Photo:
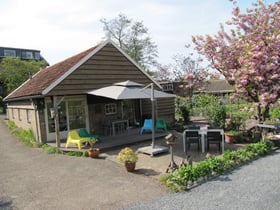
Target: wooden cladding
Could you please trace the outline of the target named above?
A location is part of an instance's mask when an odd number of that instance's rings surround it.
[[[96,89],[110,85],[114,83],[129,80],[144,84],[148,84],[152,81],[127,58],[120,52],[116,48],[111,45],[107,45],[94,55],[87,61],[78,68],[49,93],[51,95],[55,95],[63,93],[66,95],[71,94],[85,94],[87,91]]]

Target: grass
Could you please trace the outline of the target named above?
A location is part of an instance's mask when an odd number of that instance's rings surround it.
[[[31,129],[25,130],[21,128],[18,128],[13,121],[8,121],[7,126],[8,124],[8,128],[12,131],[10,132],[15,135],[18,139],[26,145],[30,147],[37,148],[41,148],[48,154],[63,154],[63,150],[62,152],[59,148],[51,146],[47,144],[38,143],[35,138],[33,133]],[[86,151],[82,152],[78,151],[72,151],[65,153],[65,154],[69,156],[85,157],[89,157],[88,152]]]

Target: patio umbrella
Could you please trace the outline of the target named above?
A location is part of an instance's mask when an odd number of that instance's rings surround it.
[[[154,125],[154,102],[156,98],[166,98],[175,97],[175,95],[174,94],[170,94],[160,91],[154,89],[154,84],[152,83],[146,86],[129,80],[126,81],[118,83],[114,83],[113,85],[88,92],[88,94],[100,96],[110,98],[117,100],[126,99],[145,99],[150,98],[152,103],[152,121]],[[157,147],[156,149],[154,142],[154,127],[152,130],[152,146],[147,148],[148,147],[142,148],[142,152],[150,154],[152,156],[155,154],[163,152],[168,151],[168,148],[162,147]],[[140,148],[139,151],[141,151]]]
[[[144,88],[144,85],[129,80],[122,82],[118,83],[114,83],[113,85],[94,90],[87,92],[88,94],[105,97],[110,98],[117,100],[132,99],[144,99],[151,98],[151,88]],[[162,98],[175,97],[175,95],[156,90],[154,90],[154,98]]]

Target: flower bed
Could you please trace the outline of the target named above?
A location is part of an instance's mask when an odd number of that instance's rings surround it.
[[[174,172],[168,175],[161,177],[160,180],[163,184],[167,186],[171,191],[176,192],[180,191],[187,190],[208,179],[214,176],[224,174],[226,171],[231,170],[240,165],[265,155],[271,152],[273,146],[272,142],[268,141],[266,142],[260,142],[253,144],[249,144],[238,150],[234,151],[226,151],[220,156],[212,156],[205,160],[200,162],[194,166],[183,166]]]

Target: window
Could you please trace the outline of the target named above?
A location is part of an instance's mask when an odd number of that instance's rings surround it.
[[[31,123],[31,110],[26,110],[27,122],[30,123]]]
[[[40,60],[40,53],[39,52],[35,52],[35,58],[36,60]]]
[[[71,100],[67,101],[62,101],[59,105],[58,109],[59,115],[59,123],[60,131],[67,131],[68,129],[72,130],[74,129],[85,128],[86,126],[86,115],[85,102],[81,100]],[[49,133],[51,133],[55,132],[55,124],[54,120],[55,120],[51,114],[52,105],[51,102],[47,102],[48,127]]]
[[[33,59],[34,57],[33,58],[33,53],[30,51],[23,51],[22,54],[22,58],[27,59]]]
[[[171,83],[167,83],[169,84],[163,84],[162,86],[164,91],[172,91],[173,89],[173,84]]]
[[[63,103],[62,101],[58,107],[59,123],[59,129],[60,131],[64,131],[67,130],[67,124],[66,107],[64,100]],[[55,124],[54,119],[51,114],[51,109],[52,105],[51,102],[48,102],[47,105],[48,123],[49,134],[50,133],[55,132]]]
[[[14,50],[8,49],[4,49],[4,56],[6,57],[10,56],[11,57],[16,57],[16,51]]]
[[[85,106],[83,102],[81,101],[69,101],[68,104],[69,123],[70,130],[72,129],[85,128],[86,126],[85,108]]]
[[[105,104],[105,114],[107,115],[116,114],[117,112],[117,107],[115,103],[108,103],[110,104]]]

